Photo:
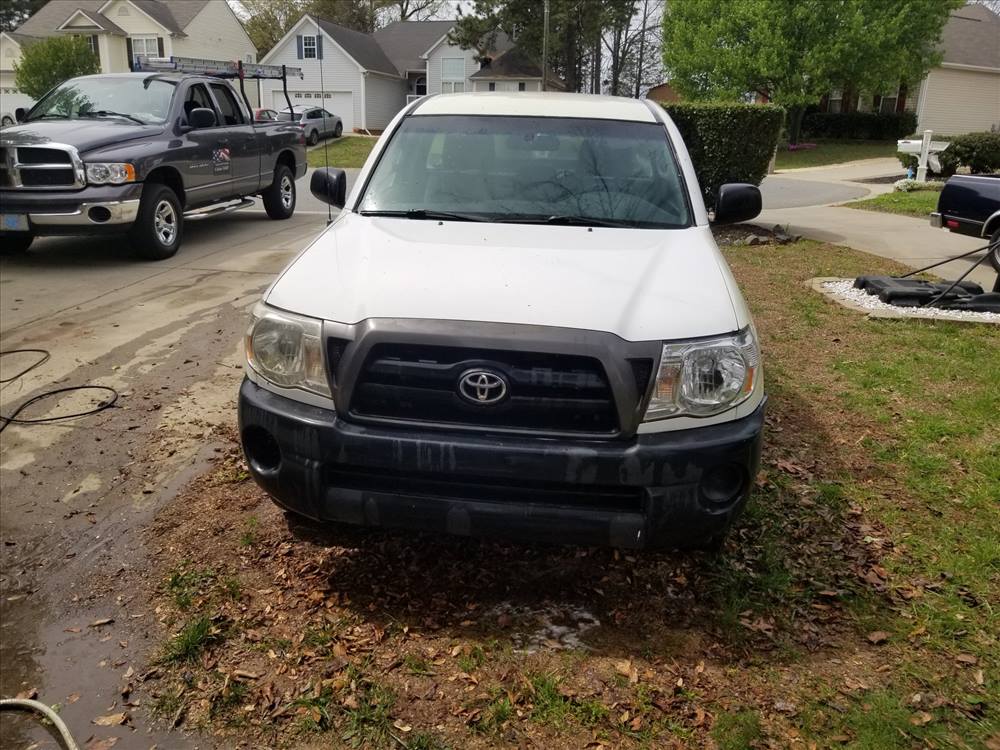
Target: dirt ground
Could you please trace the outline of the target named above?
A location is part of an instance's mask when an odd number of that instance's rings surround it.
[[[832,392],[811,398],[785,384],[772,392],[757,497],[721,553],[638,553],[325,527],[289,520],[249,478],[238,447],[232,401],[240,379],[238,341],[249,295],[216,308],[188,327],[163,331],[156,349],[115,353],[115,361],[130,361],[122,404],[74,427],[43,427],[5,455],[2,573],[2,694],[33,694],[59,707],[88,748],[264,747],[526,748],[675,747],[761,748],[868,747],[863,728],[843,733],[841,716],[881,714],[876,696],[899,689],[902,645],[870,624],[898,611],[900,587],[884,566],[907,545],[860,501],[836,495],[840,475],[889,496],[899,485],[858,438],[884,429],[873,416],[837,407]],[[977,747],[964,730],[976,716],[929,688],[909,700],[897,747]],[[804,314],[760,298],[754,314],[780,372],[796,366],[795,344],[782,338],[787,316]],[[0,746],[57,746],[25,719],[3,717]],[[766,288],[754,264],[736,264],[737,275],[750,297]],[[108,375],[100,361],[78,366],[73,380]],[[17,458],[30,448],[46,457],[19,471]],[[927,740],[919,730],[933,719],[945,739]],[[841,343],[830,336],[816,346],[818,359]],[[966,679],[966,664],[940,668]],[[834,384],[817,375],[816,391]]]

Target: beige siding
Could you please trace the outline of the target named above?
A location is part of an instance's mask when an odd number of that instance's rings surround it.
[[[21,50],[19,45],[5,35],[0,37],[0,71],[13,71],[14,65],[20,62],[21,56]]]
[[[104,14],[114,23],[129,35],[149,35],[164,36],[165,47],[169,48],[169,33],[164,28],[154,21],[146,14],[126,0],[116,0],[104,10]],[[169,49],[165,49],[165,54],[170,54]]]
[[[297,58],[296,35],[313,35],[318,33],[316,27],[308,22],[292,34],[288,39],[266,55],[266,64],[284,65],[302,68],[304,79],[288,78],[288,88],[290,92],[307,92],[314,94],[321,91],[332,92],[351,92],[354,107],[351,112],[336,112],[342,119],[345,130],[362,127],[362,76],[357,64],[347,55],[326,35],[323,40],[324,60]],[[264,80],[261,84],[263,106],[271,106],[275,100],[272,92],[281,91],[281,81]],[[318,101],[314,96],[304,100],[293,98],[293,104],[324,106],[322,97]],[[322,62],[322,74],[323,85],[321,89],[320,62]]]
[[[173,39],[173,54],[183,56],[221,60],[241,60],[245,62],[256,62],[256,54],[254,46],[239,21],[224,0],[211,0],[192,21],[185,30],[187,37]]]
[[[127,72],[129,68],[127,58],[127,50],[125,38],[115,35],[100,35],[98,41],[102,72],[109,73]]]
[[[917,107],[919,132],[928,129],[940,134],[955,135],[979,131],[987,131],[995,127],[1000,127],[1000,72],[993,73],[945,68],[932,69],[921,89],[921,98]]]
[[[365,95],[367,111],[366,125],[369,130],[384,130],[391,120],[405,104],[407,87],[406,81],[402,79],[395,79],[369,74],[365,81]]]
[[[475,50],[465,50],[447,43],[443,42],[434,49],[427,59],[427,94],[442,94],[442,62],[444,58],[463,58],[465,62],[465,91],[472,91],[473,87],[468,77],[478,71],[480,67],[474,58]]]

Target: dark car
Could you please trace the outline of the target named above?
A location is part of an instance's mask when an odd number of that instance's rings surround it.
[[[291,109],[285,108],[278,115],[284,121],[290,121],[297,124],[304,131],[308,145],[314,145],[322,138],[331,137],[340,138],[343,132],[343,125],[340,117],[322,108],[316,107],[295,107]]]
[[[175,255],[182,241],[184,221],[253,205],[248,196],[260,195],[271,219],[289,219],[296,207],[295,179],[305,173],[306,165],[302,130],[287,123],[254,123],[245,103],[228,82],[217,77],[170,71],[87,76],[67,80],[49,92],[26,114],[19,110],[19,124],[0,131],[0,249],[5,253],[26,251],[36,236],[127,233],[133,249],[143,258],[162,259]]]
[[[1000,174],[992,175],[955,175],[949,179],[941,192],[936,212],[931,214],[931,224],[936,227],[942,227],[956,233],[982,238],[989,238],[990,250],[989,262],[999,274],[993,292],[1000,292]]]

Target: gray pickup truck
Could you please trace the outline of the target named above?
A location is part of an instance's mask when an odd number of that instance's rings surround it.
[[[7,254],[26,251],[36,236],[127,233],[132,248],[140,257],[157,260],[174,256],[182,242],[184,222],[254,205],[249,196],[259,195],[270,219],[287,219],[293,214],[296,202],[295,181],[307,168],[303,131],[291,122],[255,123],[246,103],[223,77],[192,73],[180,69],[87,76],[67,80],[47,93],[28,113],[18,112],[20,124],[0,130],[0,251]]]

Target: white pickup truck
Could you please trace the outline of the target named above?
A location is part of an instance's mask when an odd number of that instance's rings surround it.
[[[247,368],[239,399],[240,431],[245,454],[255,480],[289,511],[323,521],[633,548],[717,545],[748,499],[758,465],[766,399],[758,340],[748,308],[714,240],[692,163],[677,129],[661,107],[650,101],[568,94],[484,93],[423,97],[398,114],[375,147],[348,198],[342,170],[318,170],[311,181],[314,195],[343,209],[334,223],[281,274],[255,309],[246,338]],[[747,220],[760,212],[760,192],[750,184],[722,185],[712,219],[719,223]]]

